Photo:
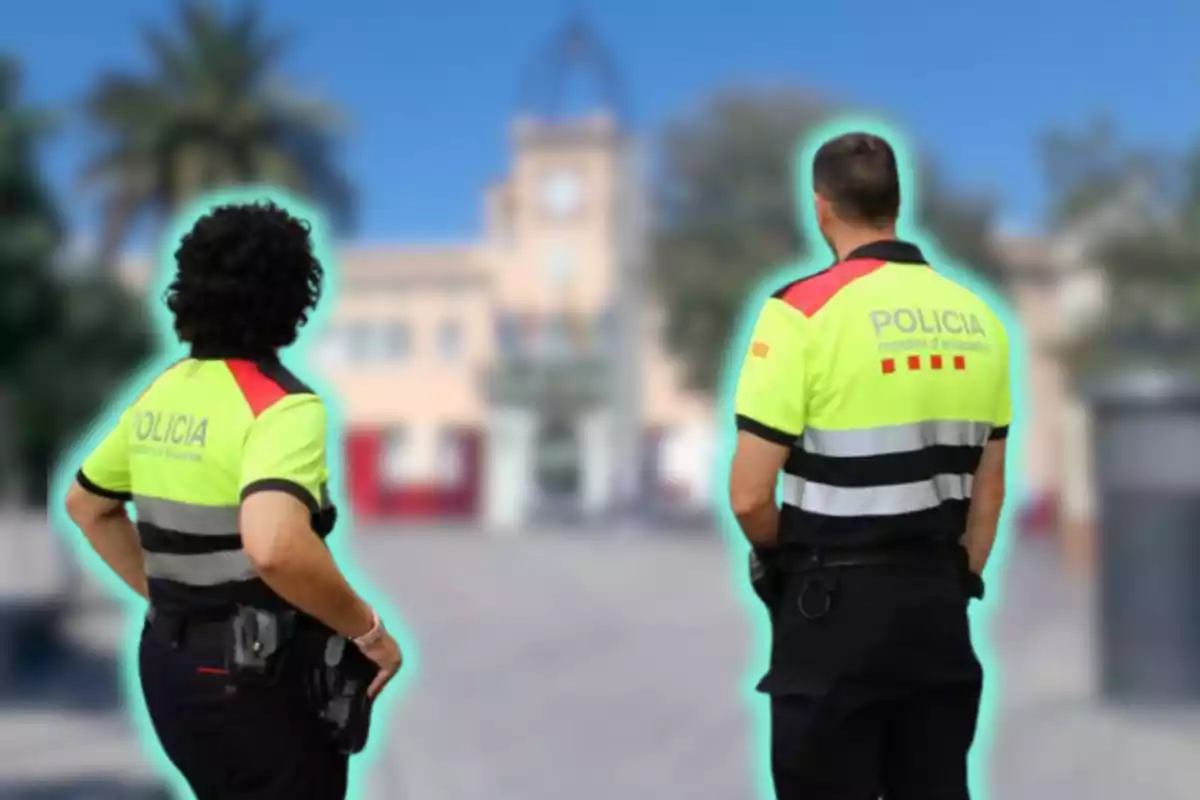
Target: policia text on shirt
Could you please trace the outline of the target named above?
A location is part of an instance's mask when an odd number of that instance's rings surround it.
[[[200,800],[337,799],[346,796],[348,757],[366,744],[371,700],[400,667],[400,651],[375,614],[346,583],[323,541],[335,528],[336,510],[327,496],[326,411],[322,400],[280,364],[277,351],[291,343],[321,294],[322,268],[312,253],[308,226],[271,204],[223,206],[199,220],[176,252],[177,274],[166,296],[178,336],[192,351],[154,380],[83,463],[67,499],[69,513],[102,559],[150,605],[140,647],[139,667],[146,704],[162,746]],[[136,526],[125,513],[129,501],[136,507]]]
[[[751,577],[772,618],[773,640],[769,671],[758,687],[771,697],[773,775],[780,800],[964,800],[967,796],[967,757],[975,732],[983,673],[971,643],[966,611],[969,598],[983,596],[981,574],[994,540],[1003,494],[1004,445],[1010,418],[1007,338],[1001,323],[978,297],[930,268],[917,247],[894,239],[900,197],[894,153],[885,141],[867,134],[850,134],[825,143],[813,161],[817,219],[838,260],[830,269],[781,288],[761,309],[741,371],[735,401],[739,432],[731,479],[732,508],[752,546]],[[774,499],[780,470],[783,474],[783,508]]]

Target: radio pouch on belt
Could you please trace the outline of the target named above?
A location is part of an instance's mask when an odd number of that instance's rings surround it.
[[[290,611],[281,613],[248,607],[239,607],[232,620],[228,658],[231,670],[235,673],[262,675],[273,677],[278,675],[280,668],[280,652],[295,633],[295,613]]]
[[[310,672],[310,696],[336,747],[343,753],[354,754],[362,751],[367,744],[372,703],[367,696],[367,689],[378,672],[378,667],[346,638],[334,635],[327,639],[323,662]]]

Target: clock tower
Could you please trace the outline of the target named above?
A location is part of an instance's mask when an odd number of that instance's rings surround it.
[[[624,395],[635,387],[640,369],[635,338],[640,331],[640,317],[627,298],[631,239],[639,237],[630,225],[631,189],[637,183],[628,172],[633,140],[625,131],[623,104],[611,59],[588,25],[576,16],[553,38],[527,77],[519,115],[511,127],[512,167],[507,179],[491,188],[488,199],[488,248],[497,314],[497,346],[488,388],[496,441],[508,442],[508,449],[493,448],[493,457],[508,461],[491,465],[488,474],[530,474],[531,493],[519,501],[515,483],[494,489],[491,517],[516,519],[539,515],[563,518],[595,517],[610,511],[619,492],[613,485],[629,436],[641,436],[637,411]],[[591,76],[598,91],[597,101],[584,108],[567,107],[566,78]],[[633,432],[622,437],[622,423]]]

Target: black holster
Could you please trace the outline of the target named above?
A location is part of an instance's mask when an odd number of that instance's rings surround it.
[[[367,688],[378,673],[378,667],[360,651],[358,647],[344,637],[333,635],[326,639],[323,660],[306,668],[309,697],[338,749],[345,754],[354,754],[362,751],[368,742],[372,702],[367,696]]]

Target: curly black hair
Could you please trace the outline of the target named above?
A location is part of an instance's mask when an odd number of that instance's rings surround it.
[[[194,356],[259,358],[273,356],[278,350],[293,343],[320,298],[324,271],[313,251],[310,225],[270,202],[220,205],[198,220],[182,240],[174,255],[178,272],[163,298],[174,317],[174,328],[180,340],[191,345]]]

